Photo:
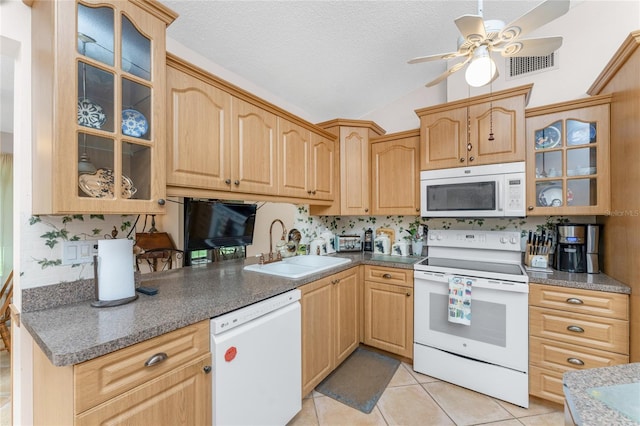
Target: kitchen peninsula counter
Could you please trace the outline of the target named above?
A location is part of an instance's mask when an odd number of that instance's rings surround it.
[[[633,363],[621,365],[566,372],[563,376],[563,386],[566,399],[565,411],[568,409],[574,423],[581,426],[598,425],[640,425],[639,409],[640,403],[638,399],[640,394],[640,363]]]
[[[95,308],[90,306],[93,296],[93,279],[23,290],[23,310],[20,317],[21,324],[26,328],[53,365],[62,366],[77,364],[189,325],[207,319],[221,315],[361,264],[377,265],[405,269],[413,269],[413,264],[423,258],[415,257],[376,256],[369,253],[339,253],[340,257],[351,258],[350,263],[296,280],[243,270],[245,265],[257,262],[257,258],[212,263],[142,275],[139,284],[158,289],[158,294],[153,296],[140,294],[138,299],[126,305],[104,308]]]

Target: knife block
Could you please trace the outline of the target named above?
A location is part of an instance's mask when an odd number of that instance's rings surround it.
[[[549,253],[543,254],[530,254],[533,250],[534,245],[527,243],[524,259],[524,262],[526,266],[533,268],[537,268],[546,269],[549,265]]]

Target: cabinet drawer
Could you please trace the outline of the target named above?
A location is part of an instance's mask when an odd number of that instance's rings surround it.
[[[629,356],[595,349],[534,337],[530,337],[530,363],[542,367],[562,372],[594,368],[605,367],[628,363]]]
[[[627,321],[561,311],[536,307],[530,307],[529,331],[530,335],[541,337],[603,350],[610,351],[625,355],[629,355],[629,325]]]
[[[563,373],[550,370],[533,366],[530,366],[529,371],[529,394],[534,396],[560,404],[563,404],[565,399],[563,391],[562,376]]]
[[[200,322],[148,340],[75,366],[74,371],[75,405],[75,413],[78,414],[128,390],[157,377],[175,368],[183,365],[209,352],[209,320]],[[148,366],[144,365],[155,355],[165,353],[167,359],[154,365]]]
[[[365,273],[364,280],[378,282],[382,283],[399,285],[413,288],[413,270],[393,268],[381,267],[379,266],[365,265]]]
[[[629,295],[571,288],[534,284],[530,284],[529,303],[531,305],[579,313],[581,313],[625,320],[629,320]]]

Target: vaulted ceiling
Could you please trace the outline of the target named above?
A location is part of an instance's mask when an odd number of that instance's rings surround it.
[[[459,33],[453,19],[465,14],[477,14],[480,4],[476,1],[449,0],[405,1],[207,1],[161,0],[181,16],[167,29],[169,37],[226,69],[250,81],[303,110],[316,122],[338,117],[359,118],[423,86],[445,70],[445,62],[435,62],[412,65],[406,63],[410,58],[456,50]],[[486,0],[481,2],[485,19],[499,19],[508,23],[540,4],[542,0],[522,0],[516,1]],[[544,25],[535,34],[560,35],[544,33]]]

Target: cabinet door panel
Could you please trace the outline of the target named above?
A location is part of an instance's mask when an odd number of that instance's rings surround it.
[[[419,136],[372,144],[372,214],[376,215],[411,214],[417,214],[419,210]]]
[[[523,116],[524,116],[524,104],[523,97],[519,96],[514,98],[510,98],[469,106],[470,140],[472,148],[468,153],[468,165],[477,165],[519,161],[525,161],[525,136]],[[490,134],[493,134],[493,140],[489,140]]]
[[[333,368],[333,333],[332,328],[334,323],[332,305],[332,285],[328,279],[324,279],[308,284],[301,287],[302,345],[302,394],[306,396]]]
[[[350,160],[348,161],[341,161],[341,203],[342,209],[341,214],[346,215],[359,215],[368,214],[370,206],[369,188],[370,170],[369,147],[368,130],[364,128],[348,127],[340,128],[341,140],[341,151],[340,155]]]
[[[310,155],[311,159],[310,164],[310,188],[312,192],[312,198],[323,200],[334,200],[336,191],[336,183],[339,179],[339,168],[337,164],[336,147],[336,143],[321,136],[311,133],[311,151]]]
[[[279,119],[279,151],[280,158],[279,165],[280,181],[279,195],[282,195],[307,198],[310,194],[307,192],[310,187],[309,179],[310,151],[310,132],[303,128],[283,119]]]
[[[467,126],[467,107],[462,107],[453,110],[427,115],[421,117],[421,152],[420,169],[425,170],[438,169],[452,167],[457,167],[465,164],[466,160]]]
[[[234,97],[233,104],[232,155],[232,172],[233,176],[232,188],[239,191],[252,193],[277,194],[276,167],[277,152],[276,141],[277,119],[275,115]]]
[[[211,391],[212,387],[211,383],[212,375],[204,372],[205,366],[211,366],[211,355],[207,354],[199,360],[169,373],[119,396],[77,417],[75,424],[80,426],[132,424],[144,426],[167,425],[211,425],[212,414],[211,409],[212,400]]]
[[[229,134],[230,124],[231,96],[220,90],[193,77],[172,68],[167,67],[168,92],[168,113],[167,117],[168,135],[167,156],[168,184],[208,189],[229,189],[224,180],[231,178],[230,161],[230,138]]]
[[[365,280],[364,289],[365,306],[364,329],[364,343],[405,357],[412,358],[413,330],[413,305],[412,288],[378,283]]]
[[[334,279],[339,281],[335,284],[335,310],[334,317],[336,320],[336,333],[335,337],[336,347],[335,355],[336,355],[335,365],[337,366],[349,356],[357,347],[359,343],[358,305],[358,268],[356,267],[335,276]]]

